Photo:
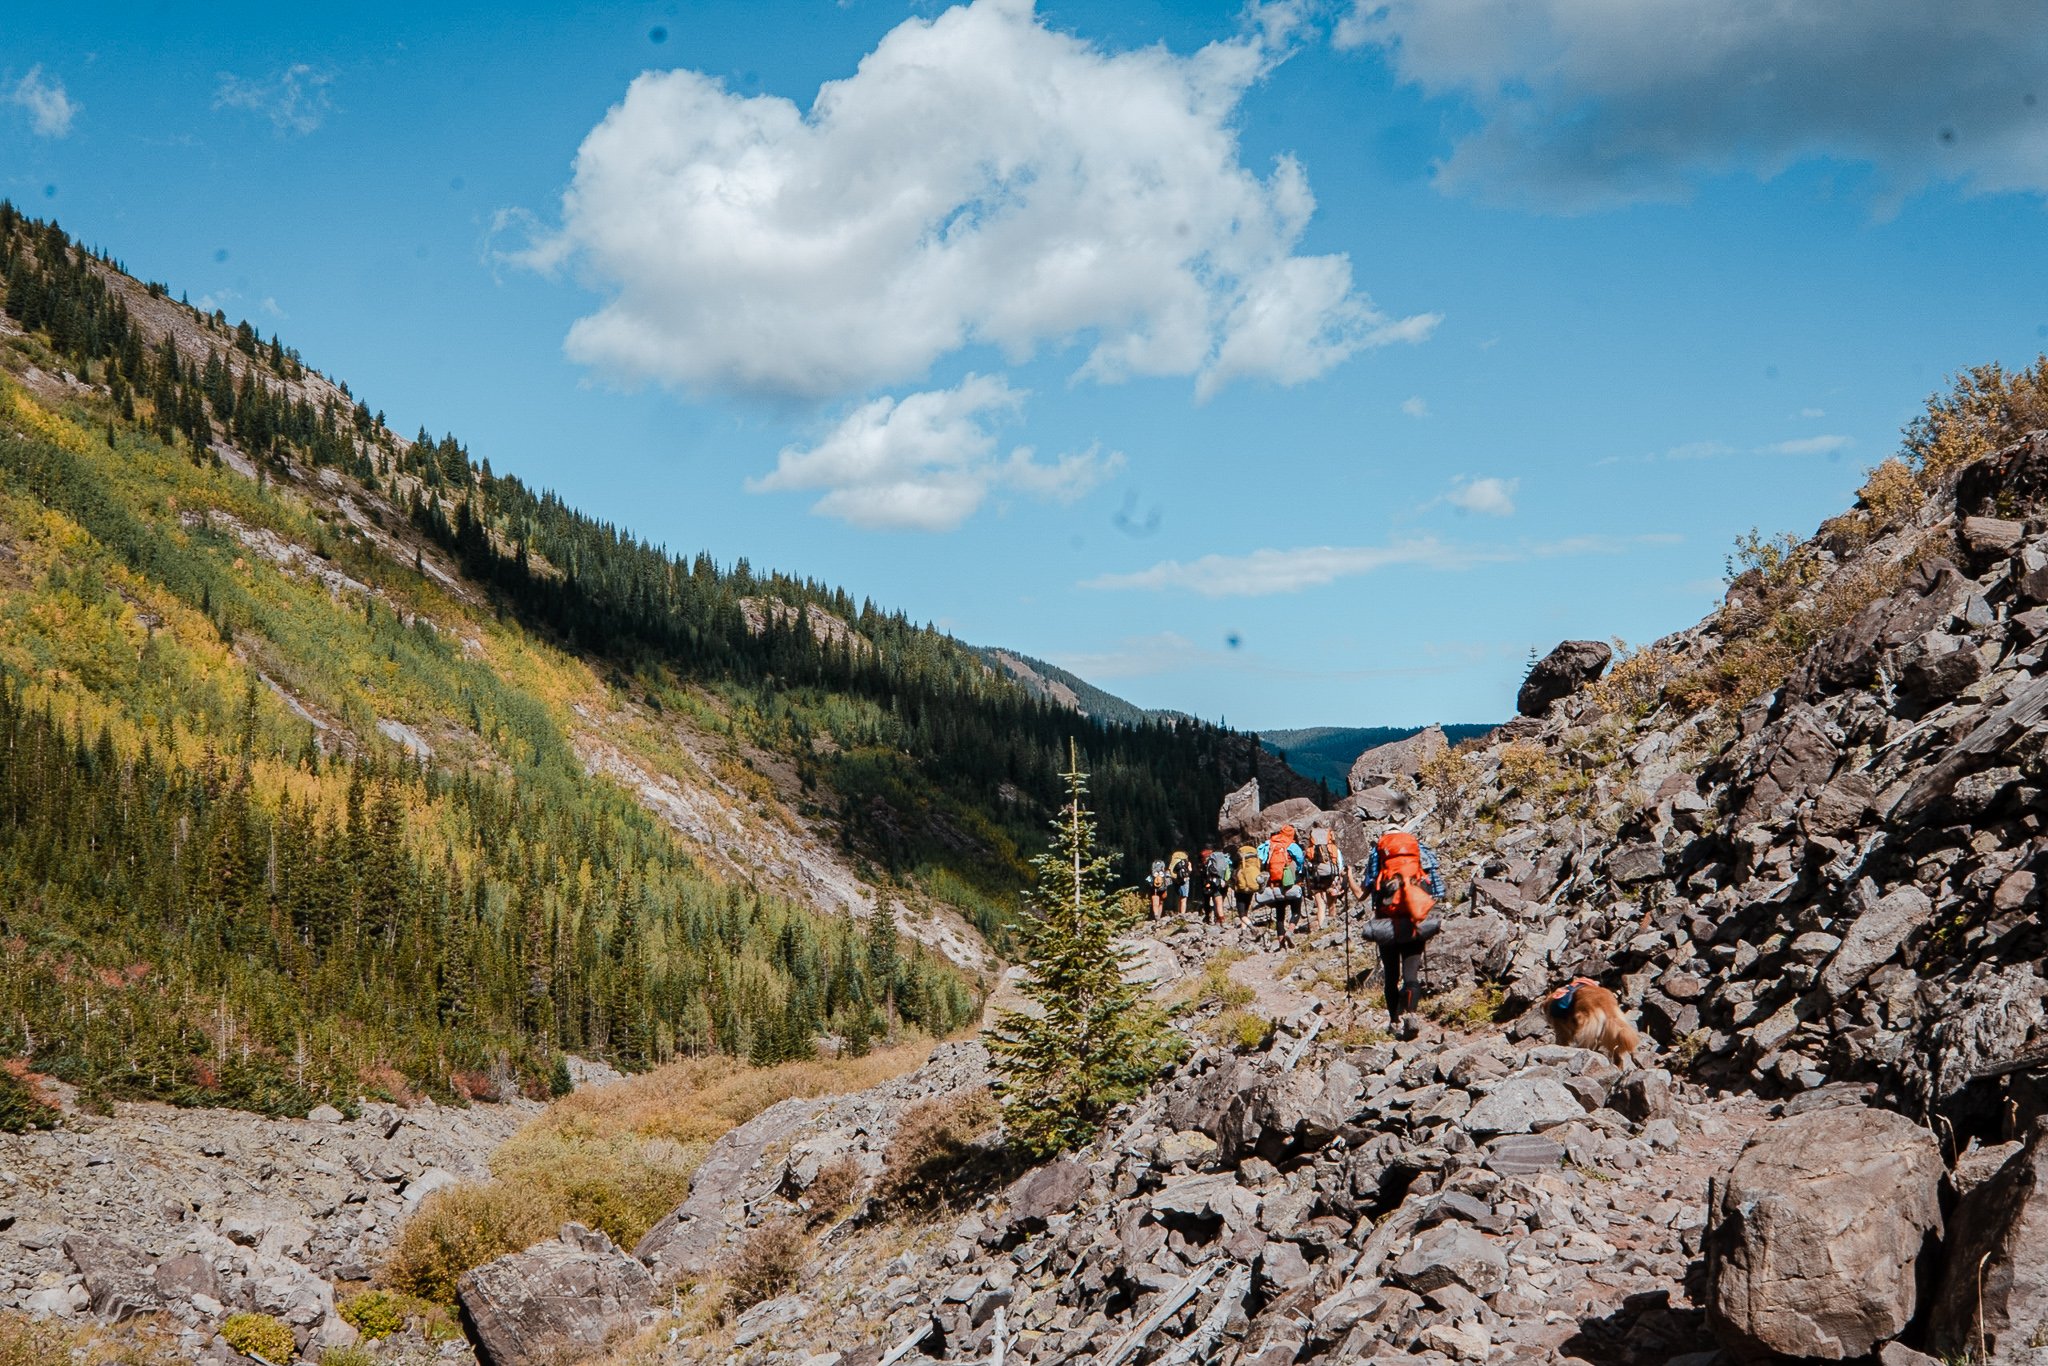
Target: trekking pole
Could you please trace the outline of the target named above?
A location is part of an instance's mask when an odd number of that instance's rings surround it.
[[[1349,886],[1347,885],[1340,890],[1343,901],[1346,1015],[1346,1030],[1348,1035],[1354,1025],[1353,979],[1351,945],[1352,899]]]

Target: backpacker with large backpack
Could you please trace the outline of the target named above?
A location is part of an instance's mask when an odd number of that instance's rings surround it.
[[[1168,889],[1169,881],[1166,862],[1162,860],[1153,860],[1147,884],[1149,889],[1155,894],[1162,894]]]
[[[1375,845],[1377,871],[1370,892],[1375,912],[1374,920],[1365,928],[1366,936],[1376,942],[1421,941],[1433,937],[1441,928],[1440,917],[1434,914],[1436,901],[1419,842],[1411,832],[1390,830],[1382,834]]]
[[[1267,879],[1269,884],[1280,888],[1283,892],[1291,890],[1299,879],[1299,867],[1294,846],[1295,832],[1293,825],[1283,825],[1272,837],[1267,846]]]
[[[1210,852],[1207,862],[1207,871],[1211,889],[1216,892],[1230,889],[1234,869],[1232,857],[1228,851],[1219,849]]]
[[[1335,883],[1342,870],[1341,860],[1333,833],[1327,829],[1319,827],[1311,832],[1311,843],[1307,853],[1310,880],[1320,893]]]
[[[1248,895],[1256,894],[1261,888],[1264,871],[1259,859],[1256,845],[1246,844],[1239,847],[1234,886],[1236,891]]]

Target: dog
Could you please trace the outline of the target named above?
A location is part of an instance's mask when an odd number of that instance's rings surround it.
[[[1584,977],[1578,977],[1553,991],[1546,1000],[1545,1011],[1557,1044],[1603,1052],[1616,1066],[1625,1068],[1641,1040],[1638,1031],[1623,1013],[1613,992]]]

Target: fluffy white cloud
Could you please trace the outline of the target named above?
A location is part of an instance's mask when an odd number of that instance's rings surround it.
[[[1404,400],[1400,406],[1401,410],[1405,415],[1418,419],[1426,418],[1431,415],[1429,405],[1424,397],[1417,395]]]
[[[1853,444],[1852,438],[1836,433],[1781,441],[1761,448],[1764,453],[1793,455],[1830,454],[1837,452]]]
[[[1496,564],[1588,554],[1616,554],[1637,546],[1673,544],[1681,538],[1666,532],[1625,537],[1585,536],[1511,546],[1457,546],[1426,537],[1380,546],[1264,548],[1240,555],[1210,554],[1189,562],[1165,561],[1136,572],[1104,575],[1083,583],[1081,587],[1110,590],[1185,590],[1210,598],[1267,596],[1312,588],[1394,567],[1413,566],[1449,572]]]
[[[332,107],[329,89],[333,75],[304,63],[296,63],[266,78],[242,79],[229,72],[220,74],[213,103],[216,109],[229,108],[249,111],[268,119],[277,133],[309,134],[319,128]]]
[[[1070,503],[1123,463],[1120,455],[1103,456],[1096,450],[1062,455],[1050,464],[1038,462],[1031,448],[1020,446],[1001,456],[992,427],[1002,420],[1018,416],[1028,395],[991,376],[970,376],[955,388],[873,399],[854,408],[817,445],[782,449],[775,470],[747,485],[753,492],[822,491],[812,510],[867,529],[945,531],[959,527],[995,490],[1010,489],[1043,499]]]
[[[61,80],[46,76],[40,64],[31,67],[15,86],[9,97],[12,103],[28,111],[32,128],[38,135],[60,139],[69,133],[73,120],[81,106],[69,97]]]
[[[1437,170],[1440,186],[1580,210],[1628,200],[1680,198],[1697,176],[1742,171],[1769,177],[1809,157],[1870,164],[1894,197],[1947,181],[1980,191],[2048,192],[2048,6],[2025,0],[1397,0],[1354,0],[1356,7],[1335,31],[1338,45],[1382,47],[1399,75],[1433,93],[1465,97],[1482,118]]]
[[[1316,376],[1362,348],[1428,336],[1436,315],[1389,318],[1355,287],[1348,257],[1296,253],[1315,203],[1300,165],[1284,157],[1264,176],[1242,165],[1235,124],[1239,102],[1301,20],[1298,5],[1254,9],[1247,35],[1180,56],[1159,47],[1116,53],[1044,26],[1027,0],[978,0],[892,29],[849,77],[824,84],[807,110],[780,96],[737,96],[712,77],[689,70],[643,73],[580,146],[559,229],[513,256],[541,268],[573,263],[612,296],[568,333],[570,356],[630,379],[648,378],[693,390],[818,399],[918,379],[942,356],[985,343],[1015,361],[1045,348],[1083,345],[1086,377],[1194,376],[1201,395],[1242,377],[1290,384]]]
[[[1514,497],[1519,487],[1519,479],[1505,479],[1490,476],[1460,481],[1443,497],[1452,506],[1468,513],[1494,517],[1509,517],[1516,511]]]

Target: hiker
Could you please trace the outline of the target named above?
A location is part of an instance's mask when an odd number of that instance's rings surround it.
[[[1227,850],[1206,848],[1201,852],[1206,886],[1206,903],[1218,926],[1223,927],[1230,923],[1231,913],[1232,880],[1234,871],[1233,859]]]
[[[1302,877],[1306,865],[1304,853],[1295,838],[1295,828],[1291,823],[1282,826],[1271,838],[1258,847],[1258,856],[1265,869],[1267,891],[1273,893],[1274,920],[1280,948],[1293,948],[1292,924],[1300,919],[1303,894]]]
[[[1264,867],[1258,846],[1246,843],[1239,846],[1234,877],[1234,903],[1240,930],[1249,929],[1255,899],[1262,891],[1264,880]]]
[[[1344,858],[1336,843],[1333,830],[1319,824],[1311,828],[1309,844],[1306,851],[1308,898],[1314,912],[1314,929],[1319,932],[1326,927],[1333,901],[1344,878],[1346,867]]]
[[[1409,832],[1390,827],[1379,836],[1357,875],[1346,878],[1354,898],[1370,896],[1375,913],[1364,934],[1379,946],[1386,983],[1386,998],[1390,1020],[1398,1031],[1419,1005],[1420,965],[1424,945],[1442,926],[1434,907],[1446,894],[1436,855]]]
[[[1150,919],[1157,920],[1163,917],[1165,899],[1170,883],[1166,860],[1154,859],[1145,883],[1150,896]]]
[[[1187,914],[1190,899],[1191,881],[1194,869],[1193,862],[1185,851],[1176,850],[1168,857],[1167,866],[1170,887],[1177,896],[1176,916],[1183,917]]]

